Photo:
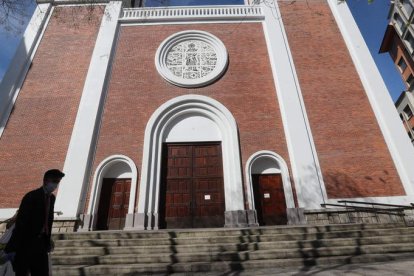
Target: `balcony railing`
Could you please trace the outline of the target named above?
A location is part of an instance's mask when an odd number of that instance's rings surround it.
[[[123,9],[123,13],[120,20],[122,22],[141,22],[186,21],[206,20],[210,21],[215,20],[261,20],[265,18],[261,7],[243,6],[210,6],[208,7],[179,7],[157,8],[139,8]]]

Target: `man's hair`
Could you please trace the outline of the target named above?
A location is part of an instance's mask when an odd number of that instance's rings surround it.
[[[47,171],[46,171],[44,175],[43,180],[45,180],[51,178],[57,177],[58,178],[62,178],[66,175],[64,173],[57,169],[51,169]]]

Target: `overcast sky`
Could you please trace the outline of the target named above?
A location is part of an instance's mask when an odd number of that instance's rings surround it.
[[[404,89],[404,86],[400,76],[388,54],[377,54],[388,22],[387,18],[390,2],[389,0],[375,0],[372,4],[368,4],[366,0],[348,0],[348,4],[372,54],[377,65],[383,77],[392,98],[395,101]],[[0,25],[0,78],[1,80],[13,56],[19,41],[21,38],[21,34],[11,33],[6,32]],[[28,6],[29,14],[34,10],[34,6]]]

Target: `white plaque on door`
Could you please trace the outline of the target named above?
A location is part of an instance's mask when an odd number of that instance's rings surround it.
[[[264,198],[270,198],[270,193],[264,193]]]
[[[211,196],[209,195],[204,195],[204,199],[206,200],[210,200],[211,198]]]

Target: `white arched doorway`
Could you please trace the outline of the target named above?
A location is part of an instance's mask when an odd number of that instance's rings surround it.
[[[260,220],[262,222],[262,211],[261,206],[255,206],[258,204],[268,201],[272,203],[273,205],[282,204],[284,209],[295,208],[294,198],[292,189],[287,165],[281,156],[271,151],[264,150],[255,153],[250,157],[246,163],[246,179],[248,182],[247,196],[249,209],[255,211],[255,221],[249,221],[249,224],[254,225],[258,225]],[[259,185],[258,182],[262,177],[264,181],[276,182],[281,181],[283,193],[282,197],[282,202],[274,202],[278,200],[271,195],[270,189],[259,195],[259,188],[254,185]]]
[[[151,117],[147,125],[145,132],[144,148],[139,195],[138,212],[135,218],[135,223],[134,227],[142,229],[158,229],[159,225],[161,177],[163,144],[168,143],[199,142],[220,142],[221,150],[224,190],[225,214],[225,227],[247,226],[244,206],[238,136],[236,123],[234,118],[227,108],[217,101],[206,96],[194,95],[185,95],[170,100],[158,108]]]
[[[122,218],[122,225],[123,229],[131,229],[133,225],[134,210],[136,195],[138,174],[134,161],[128,157],[123,155],[114,155],[107,158],[100,163],[97,168],[94,175],[87,212],[83,217],[83,226],[79,229],[82,231],[96,230],[99,217],[98,215],[103,208],[101,196],[103,192],[103,188],[105,180],[113,180],[126,181],[128,185],[128,191],[129,195],[127,201],[122,205],[128,206],[126,216]]]

